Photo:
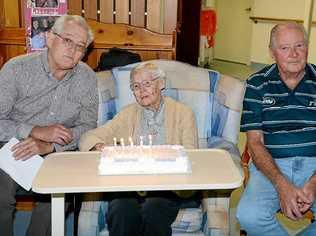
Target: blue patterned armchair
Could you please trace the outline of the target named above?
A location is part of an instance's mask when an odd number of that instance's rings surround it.
[[[161,69],[165,71],[167,78],[164,95],[172,97],[191,107],[195,114],[199,133],[199,148],[222,148],[228,150],[242,173],[240,166],[240,156],[236,145],[238,140],[240,115],[244,90],[244,84],[240,81],[227,76],[220,75],[218,72],[197,67],[177,61],[161,60],[154,60],[150,62],[157,64]],[[172,225],[173,236],[188,235],[229,235],[229,203],[230,191],[208,191],[203,193],[203,199],[200,208],[189,208],[181,209],[175,221]],[[115,68],[111,71],[101,72],[98,74],[99,100],[99,113],[98,124],[101,125],[111,118],[126,105],[135,101],[133,96],[129,89],[129,78],[130,70],[137,64],[133,64],[122,67]],[[107,202],[99,201],[99,194],[96,193],[85,196],[79,216],[78,230],[79,236],[94,235],[108,235],[107,226],[104,219],[107,212]]]

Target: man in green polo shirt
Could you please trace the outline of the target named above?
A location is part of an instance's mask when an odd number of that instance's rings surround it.
[[[315,196],[316,182],[316,138],[316,66],[311,64],[307,63],[308,49],[308,40],[304,28],[296,23],[285,23],[276,25],[271,31],[270,40],[270,53],[275,63],[252,75],[247,81],[247,87],[244,100],[241,130],[247,133],[247,143],[253,162],[250,166],[250,179],[238,206],[237,216],[242,228],[247,231],[248,235],[275,235],[279,236],[289,235],[276,219],[275,214],[280,208],[284,215],[293,220],[300,219],[305,212],[310,209],[316,212]],[[302,234],[307,235],[316,235],[316,223],[312,223]]]

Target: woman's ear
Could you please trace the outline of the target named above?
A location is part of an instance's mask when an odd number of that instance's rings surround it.
[[[165,84],[165,79],[159,79],[158,82],[159,84],[158,85],[160,90],[166,89],[165,88],[166,85]]]

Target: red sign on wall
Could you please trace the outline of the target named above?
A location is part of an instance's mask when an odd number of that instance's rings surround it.
[[[206,36],[208,41],[208,47],[212,47],[214,46],[216,29],[216,14],[215,10],[207,9],[209,10],[203,10],[201,11],[200,24],[200,35],[202,36]]]

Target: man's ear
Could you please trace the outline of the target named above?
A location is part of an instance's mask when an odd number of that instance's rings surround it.
[[[51,48],[54,40],[56,36],[54,35],[52,31],[48,31],[47,33],[46,31],[46,43],[48,48]]]
[[[275,54],[273,53],[275,53],[273,49],[270,47],[269,48],[269,53],[272,59],[275,60]]]

